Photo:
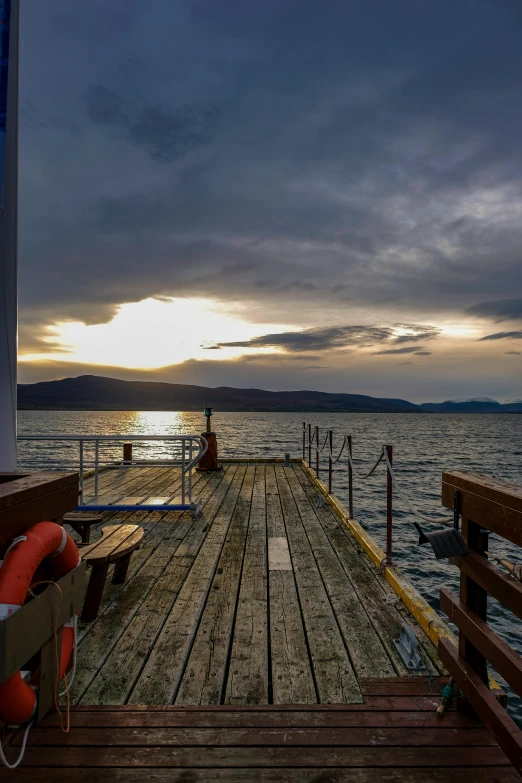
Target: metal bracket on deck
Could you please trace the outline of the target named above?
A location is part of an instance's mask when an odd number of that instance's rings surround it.
[[[201,505],[197,503],[193,503],[191,504],[190,505],[190,512],[192,519],[196,519],[199,515],[201,510]]]
[[[413,630],[407,623],[401,623],[400,638],[394,639],[394,643],[407,668],[412,671],[420,671],[426,669],[426,665],[420,657],[418,651],[418,644],[417,639]]]

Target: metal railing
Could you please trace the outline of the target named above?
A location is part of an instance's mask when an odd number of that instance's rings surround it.
[[[80,484],[79,509],[88,509],[94,511],[112,510],[119,511],[136,510],[185,510],[193,508],[192,491],[192,471],[207,449],[209,445],[203,436],[187,435],[19,435],[18,442],[31,442],[36,445],[25,454],[19,454],[18,467],[23,470],[78,470]],[[109,469],[126,469],[130,467],[179,467],[181,477],[181,504],[170,503],[172,499],[179,494],[179,490],[162,504],[151,504],[141,503],[133,505],[118,503],[124,495],[109,503],[98,502],[100,472]],[[164,443],[163,454],[159,459],[136,458],[133,454],[133,446],[136,442],[141,447],[152,444]],[[87,500],[84,495],[85,478],[94,478],[94,495]]]
[[[399,483],[393,467],[393,445],[383,445],[375,461],[368,466],[361,472],[359,464],[355,464],[353,458],[353,444],[351,435],[345,435],[338,455],[334,458],[333,449],[333,430],[328,429],[323,442],[320,436],[319,428],[303,421],[302,430],[302,455],[303,461],[308,462],[309,469],[313,469],[312,458],[312,451],[315,455],[315,473],[318,479],[321,471],[320,456],[327,448],[328,460],[328,493],[332,495],[333,467],[341,458],[346,448],[346,456],[348,479],[348,515],[352,520],[354,515],[353,500],[353,491],[354,477],[363,480],[370,478],[382,462],[386,469],[386,558],[385,565],[393,565],[393,542],[392,538],[393,528],[393,493],[394,489],[413,515],[425,522],[438,524],[449,521],[441,518],[432,519],[423,514],[410,499]]]

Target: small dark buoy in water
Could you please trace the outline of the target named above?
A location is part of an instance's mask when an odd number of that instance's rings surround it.
[[[218,465],[218,454],[216,433],[211,430],[211,418],[213,411],[211,407],[205,407],[204,412],[207,422],[206,431],[200,434],[207,440],[208,448],[206,452],[199,461],[196,469],[199,471],[212,471],[221,470],[221,466]]]

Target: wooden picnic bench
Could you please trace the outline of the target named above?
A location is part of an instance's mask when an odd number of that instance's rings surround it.
[[[103,593],[109,565],[115,563],[112,583],[117,584],[125,581],[132,553],[140,546],[144,535],[144,530],[137,525],[129,524],[121,524],[103,527],[101,539],[79,549],[81,557],[91,568],[91,573],[81,617],[82,621],[89,622],[95,619],[98,613]]]
[[[103,515],[96,513],[80,511],[75,511],[64,515],[63,522],[69,525],[77,534],[81,536],[82,543],[86,544],[90,543],[90,539],[91,525],[99,523],[103,521]]]

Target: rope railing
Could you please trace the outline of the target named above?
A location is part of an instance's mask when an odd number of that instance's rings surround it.
[[[393,468],[393,447],[389,445],[383,445],[378,457],[368,470],[361,470],[361,466],[354,463],[351,435],[345,435],[338,455],[334,460],[333,453],[333,430],[328,428],[323,445],[319,450],[319,426],[312,428],[311,424],[303,423],[303,460],[306,460],[306,452],[308,448],[308,464],[311,469],[312,446],[315,442],[315,472],[318,479],[320,474],[320,463],[319,458],[328,444],[328,493],[332,494],[333,470],[333,465],[339,463],[346,449],[347,453],[349,509],[349,517],[353,519],[353,478],[363,481],[369,479],[374,473],[382,462],[386,467],[387,485],[386,502],[387,516],[386,535],[386,565],[392,564],[392,535],[393,513],[392,497],[394,488],[401,500],[413,515],[425,523],[434,524],[443,524],[451,522],[453,518],[428,517],[421,512],[402,487]]]

